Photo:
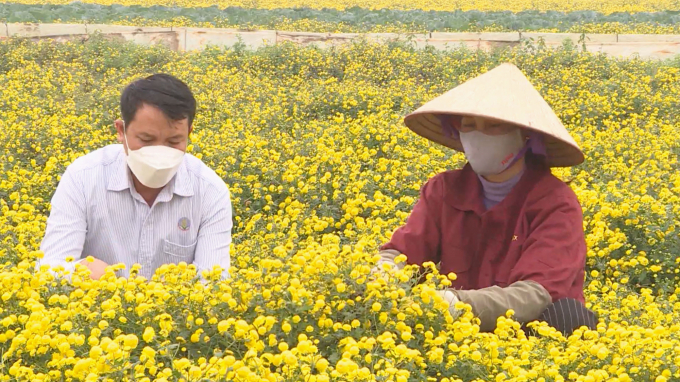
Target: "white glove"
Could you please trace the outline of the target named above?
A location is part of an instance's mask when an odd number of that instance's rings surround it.
[[[392,266],[391,270],[389,271],[384,270],[383,265],[386,261],[379,260],[376,264],[371,270],[370,276],[377,278],[382,278],[386,281],[387,281],[389,277],[389,273],[394,271],[395,267],[394,263],[389,262]]]
[[[391,264],[391,270],[395,271],[399,269],[403,269],[404,264],[397,264],[395,259],[399,254],[393,251],[382,251],[380,253],[381,259],[379,260],[371,271],[372,275],[378,274],[380,275],[384,275],[383,264]]]
[[[451,315],[454,319],[458,318],[463,312],[455,307],[456,303],[460,301],[455,293],[449,289],[445,289],[437,292],[449,305],[449,311]]]

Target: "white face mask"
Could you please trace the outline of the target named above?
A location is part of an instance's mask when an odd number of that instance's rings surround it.
[[[501,135],[488,135],[476,130],[469,132],[460,132],[460,139],[465,152],[466,157],[474,171],[481,176],[496,175],[501,173],[509,167],[525,145],[525,141],[519,128],[509,133]]]
[[[143,185],[150,188],[162,188],[170,181],[177,172],[185,154],[183,151],[169,147],[157,145],[153,146],[146,146],[136,150],[131,150],[128,145],[126,133],[126,128],[124,123],[124,135],[127,148],[127,163],[132,172]]]

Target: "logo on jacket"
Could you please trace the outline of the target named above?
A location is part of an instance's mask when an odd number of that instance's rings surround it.
[[[179,219],[178,224],[179,229],[183,231],[188,231],[190,227],[191,224],[189,219],[185,217]]]

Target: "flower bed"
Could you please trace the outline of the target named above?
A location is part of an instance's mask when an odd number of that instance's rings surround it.
[[[680,294],[677,255],[680,178],[677,172],[680,84],[680,63],[609,59],[567,47],[555,50],[530,47],[502,52],[412,50],[408,45],[355,43],[326,51],[286,44],[254,51],[214,49],[188,54],[94,40],[81,44],[31,43],[15,39],[0,43],[0,250],[2,254],[0,269],[0,380],[87,381],[202,381],[373,381],[668,381],[680,379]],[[367,277],[377,248],[406,219],[423,182],[436,173],[460,166],[464,158],[416,136],[402,125],[401,116],[436,95],[504,61],[514,62],[527,74],[572,132],[588,157],[581,167],[553,171],[572,186],[583,205],[588,248],[587,303],[603,319],[597,331],[579,332],[567,339],[543,327],[537,337],[527,337],[511,319],[501,319],[496,333],[480,334],[471,313],[453,321],[433,292],[456,275],[432,275],[422,284],[413,284],[410,269],[386,282]],[[63,170],[75,158],[114,141],[112,122],[117,116],[119,91],[134,78],[158,71],[173,73],[189,83],[200,105],[190,151],[216,170],[231,188],[235,218],[231,280],[195,283],[193,267],[184,264],[162,267],[153,279],[116,279],[113,273],[96,282],[76,275],[72,284],[56,282],[49,273],[33,271],[52,193]]]

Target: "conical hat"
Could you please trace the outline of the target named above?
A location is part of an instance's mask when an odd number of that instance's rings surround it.
[[[404,121],[408,128],[423,137],[435,142],[462,152],[463,148],[459,139],[445,135],[442,129],[439,116],[450,115],[457,116],[484,117],[514,124],[525,129],[542,134],[547,156],[547,164],[551,167],[566,167],[578,165],[584,161],[584,156],[580,148],[551,108],[521,71],[515,65],[506,63],[460,85],[429,102],[405,117]]]

